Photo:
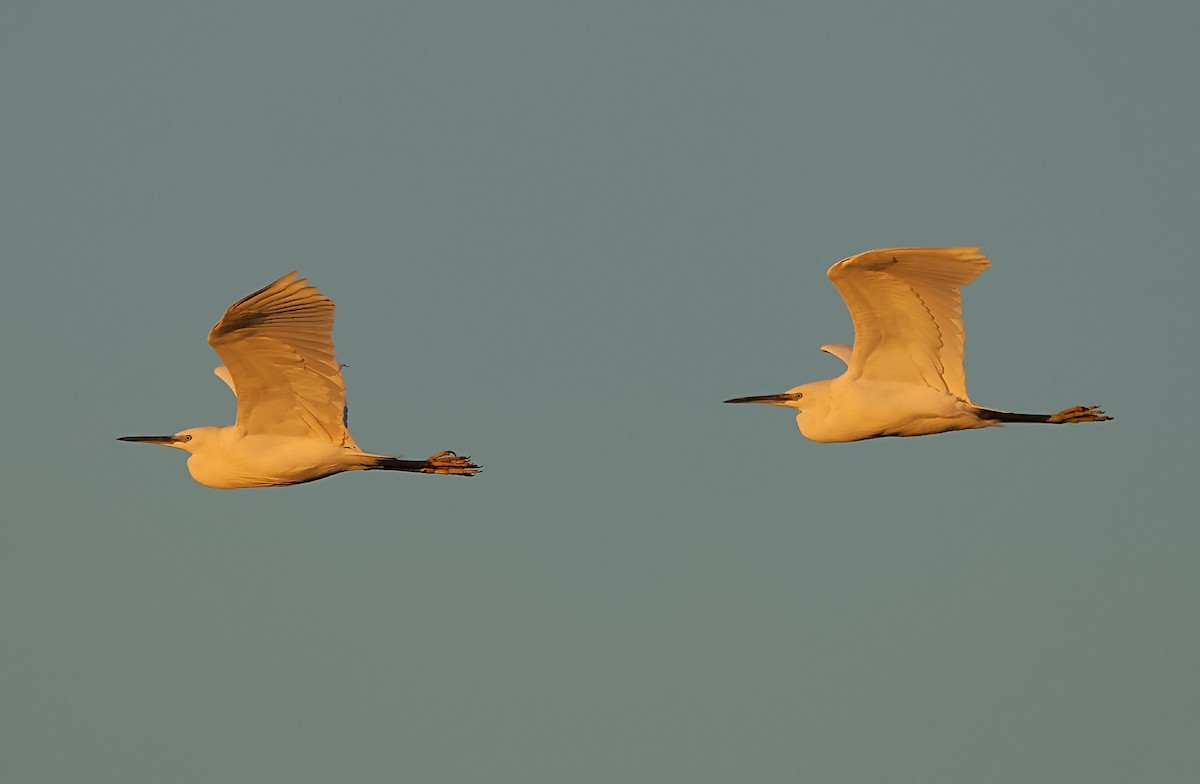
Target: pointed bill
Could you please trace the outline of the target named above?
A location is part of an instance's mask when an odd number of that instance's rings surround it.
[[[167,445],[175,443],[181,440],[177,435],[166,435],[164,436],[132,436],[120,437],[116,440],[128,442]]]
[[[741,397],[725,400],[724,403],[761,403],[774,405],[785,406],[797,400],[801,397],[799,393],[794,393],[788,392],[769,395]]]

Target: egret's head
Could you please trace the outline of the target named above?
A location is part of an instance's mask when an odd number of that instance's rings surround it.
[[[121,437],[116,440],[129,442],[155,444],[172,447],[190,452],[192,451],[192,443],[199,429],[188,429],[172,435],[160,436],[133,436]]]

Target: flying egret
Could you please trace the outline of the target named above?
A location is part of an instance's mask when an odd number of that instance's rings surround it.
[[[211,330],[207,340],[225,363],[213,372],[229,386],[237,398],[236,425],[190,428],[168,436],[128,436],[117,440],[164,445],[189,452],[188,469],[195,482],[221,489],[294,485],[315,480],[348,470],[383,470],[472,477],[480,469],[467,458],[446,450],[423,460],[410,460],[362,451],[346,429],[345,384],[335,356],[332,338],[334,303],[294,271],[233,304]]]
[[[847,442],[885,436],[916,436],[1002,425],[1007,422],[1056,423],[1098,422],[1112,419],[1096,406],[1075,406],[1051,415],[1018,414],[981,407],[968,398],[963,363],[964,334],[960,291],[991,264],[977,247],[879,249],[858,254],[833,265],[827,273],[847,304],[854,325],[855,345],[827,344],[820,348],[847,363],[847,370],[837,378],[800,385],[781,394],[733,398],[725,403],[762,403],[796,409],[799,431],[810,440],[826,443]]]

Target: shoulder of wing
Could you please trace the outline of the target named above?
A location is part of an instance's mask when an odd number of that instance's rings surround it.
[[[237,392],[233,378],[225,364],[214,368],[214,374],[224,382],[236,396]]]
[[[849,366],[853,350],[852,346],[844,344],[826,344],[819,347],[822,351],[830,354],[840,359]]]

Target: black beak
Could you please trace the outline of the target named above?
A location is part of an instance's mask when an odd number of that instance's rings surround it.
[[[762,403],[774,405],[786,405],[786,403],[799,399],[800,395],[796,393],[781,393],[772,395],[752,396],[736,398],[723,401],[725,403]]]
[[[147,443],[164,445],[174,443],[179,440],[175,435],[168,435],[166,436],[135,436],[119,437],[117,440],[121,441],[139,443]]]

